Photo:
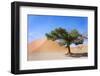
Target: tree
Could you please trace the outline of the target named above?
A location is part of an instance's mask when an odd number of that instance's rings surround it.
[[[66,29],[59,27],[61,28],[57,28],[50,32],[51,33],[47,33],[45,34],[47,38],[47,39],[51,40],[56,41],[61,45],[66,47],[67,49],[68,47],[68,54],[71,55],[72,53],[70,49],[70,46],[73,42],[75,45],[82,44],[83,44],[84,38],[82,35],[83,34],[80,34],[76,29],[70,30],[72,31],[67,31]]]

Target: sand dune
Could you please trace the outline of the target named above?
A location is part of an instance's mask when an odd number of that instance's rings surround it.
[[[36,40],[29,44],[28,45],[28,52],[31,53],[37,51],[67,51],[68,49],[63,46],[60,46],[57,42],[50,40],[48,40],[46,38],[42,39]],[[77,45],[77,47],[71,47],[72,52],[86,52],[88,47],[86,46],[88,45],[79,44],[81,45]]]
[[[50,40],[49,40],[45,38],[37,40],[36,40],[32,42],[29,44],[28,45],[28,60],[38,60],[53,59],[62,59],[67,58],[63,55],[68,52],[68,49],[63,46],[60,46],[57,42]],[[78,47],[71,47],[71,52],[74,53],[83,53],[88,51],[88,46],[86,45],[81,44],[81,45],[76,46]]]
[[[38,50],[39,46],[40,47],[45,43],[46,39],[45,38],[43,39],[39,39],[32,42],[28,44],[28,53],[31,53]]]
[[[60,46],[57,42],[51,40],[47,40],[45,37],[44,39],[40,39],[32,42],[33,43],[28,44],[28,52],[30,53],[38,51],[66,51],[67,50],[64,46]]]

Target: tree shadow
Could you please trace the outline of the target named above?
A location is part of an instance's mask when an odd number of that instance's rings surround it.
[[[67,56],[72,57],[87,57],[88,55],[88,53],[70,53],[72,54],[68,54]]]

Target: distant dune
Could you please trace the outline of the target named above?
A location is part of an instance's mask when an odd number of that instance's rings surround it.
[[[57,42],[50,40],[49,40],[45,38],[37,40],[36,40],[32,42],[29,44],[28,45],[28,60],[35,60],[50,59],[55,59],[60,58],[58,59],[62,58],[60,59],[64,58],[61,56],[68,52],[68,49],[63,46],[60,46]],[[78,47],[71,47],[71,52],[74,53],[83,53],[88,51],[88,46],[86,45],[81,44],[81,45],[76,46]]]

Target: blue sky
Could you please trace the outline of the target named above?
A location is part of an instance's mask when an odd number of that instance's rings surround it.
[[[69,31],[73,29],[77,29],[80,33],[85,33],[86,34],[88,30],[87,31],[88,27],[88,17],[84,17],[74,16],[57,16],[43,15],[28,15],[28,42],[30,42],[34,40],[44,38],[45,37],[45,33],[48,33],[52,30],[58,27],[60,27],[64,28]]]

